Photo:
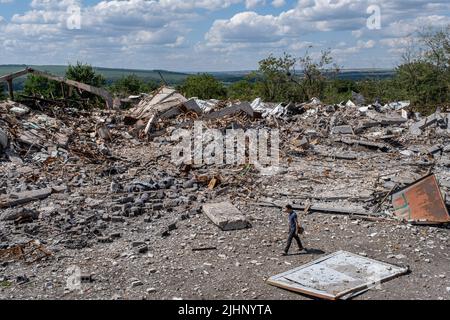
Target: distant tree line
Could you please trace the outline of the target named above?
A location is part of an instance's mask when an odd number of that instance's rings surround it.
[[[271,56],[259,62],[259,70],[247,76],[244,80],[234,83],[227,87],[209,75],[203,74],[191,76],[178,88],[185,94],[205,99],[226,97],[229,99],[252,100],[260,96],[264,101],[273,102],[304,102],[316,97],[327,103],[337,103],[351,99],[354,93],[362,94],[369,104],[378,101],[382,103],[400,100],[410,100],[413,106],[417,109],[426,113],[433,112],[436,106],[450,103],[450,25],[441,30],[435,31],[427,29],[418,34],[419,41],[406,50],[402,58],[402,62],[395,70],[395,75],[391,78],[386,79],[346,80],[337,78],[341,68],[334,63],[330,51],[324,51],[317,60],[307,52],[301,59],[285,53],[282,57]]]
[[[251,101],[258,97],[268,102],[304,102],[316,97],[326,103],[337,103],[351,99],[354,92],[364,96],[368,104],[377,101],[381,103],[399,100],[410,100],[416,108],[429,113],[437,106],[450,103],[450,25],[440,30],[426,29],[419,33],[419,41],[410,47],[403,56],[402,62],[395,70],[395,74],[392,78],[384,79],[348,80],[339,78],[340,68],[334,61],[330,51],[323,51],[317,59],[308,52],[302,57],[298,58],[286,53],[280,57],[270,56],[259,62],[259,70],[247,75],[243,80],[227,85],[208,74],[191,75],[176,88],[188,97],[196,97],[202,99],[226,99]],[[104,77],[96,72],[92,66],[78,62],[76,65],[70,65],[66,72],[65,78],[100,87],[105,87],[115,95],[122,98],[143,93],[149,93],[159,87],[158,83],[144,81],[134,74],[127,75],[107,86]],[[62,84],[34,75],[29,75],[24,85],[24,94],[51,99],[62,98]],[[73,90],[67,99],[89,101],[91,105],[98,106],[103,105],[100,98],[86,92]],[[0,90],[0,100],[4,95],[4,90]]]

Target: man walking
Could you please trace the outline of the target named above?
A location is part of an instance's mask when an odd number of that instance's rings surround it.
[[[287,205],[285,208],[285,212],[289,215],[289,236],[288,240],[287,245],[283,253],[283,256],[287,256],[292,243],[292,240],[295,239],[299,247],[299,251],[301,252],[305,250],[305,249],[302,244],[298,234],[298,218],[296,213],[291,205]]]

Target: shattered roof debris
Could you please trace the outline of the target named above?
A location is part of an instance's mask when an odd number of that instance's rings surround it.
[[[267,281],[270,285],[319,298],[330,300],[347,299],[360,294],[365,291],[382,283],[406,273],[410,270],[406,267],[400,267],[363,257],[349,252],[340,251],[321,258],[305,265],[272,277]]]

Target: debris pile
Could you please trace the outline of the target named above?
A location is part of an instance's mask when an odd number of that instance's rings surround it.
[[[285,230],[285,217],[279,214],[280,208],[289,203],[306,219],[316,219],[317,229],[305,231],[324,238],[323,245],[334,251],[362,245],[353,233],[339,242],[328,239],[332,222],[341,218],[336,234],[345,232],[344,226],[358,228],[361,236],[367,239],[367,229],[360,225],[361,221],[372,223],[379,230],[370,234],[386,234],[386,246],[390,246],[396,232],[386,233],[383,228],[397,228],[402,221],[410,224],[403,232],[415,231],[427,244],[438,239],[426,234],[430,224],[438,226],[448,240],[450,189],[450,113],[439,111],[428,117],[409,112],[407,102],[366,105],[363,97],[355,95],[354,101],[329,106],[316,99],[303,103],[267,103],[258,98],[254,102],[203,100],[185,97],[172,88],[163,87],[151,95],[142,95],[128,100],[135,105],[130,110],[77,110],[58,105],[39,109],[10,101],[0,103],[0,279],[36,277],[32,264],[38,263],[46,272],[63,274],[69,266],[80,265],[93,287],[92,297],[102,296],[105,282],[114,281],[114,286],[126,289],[125,297],[142,287],[147,295],[157,292],[156,283],[143,281],[144,273],[171,292],[171,277],[192,285],[191,297],[200,297],[201,286],[213,271],[236,274],[266,268],[268,275],[284,266],[276,258],[262,257],[276,254],[284,245],[284,232],[277,238],[277,230]],[[197,121],[202,121],[204,127],[225,134],[229,129],[279,131],[280,146],[272,146],[281,156],[276,166],[259,166],[249,161],[250,155],[245,151],[245,163],[173,163],[173,151],[179,141],[172,136],[177,129],[193,130]],[[360,293],[367,279],[355,279],[355,285],[338,292]],[[71,293],[62,275],[58,283],[58,294]],[[248,278],[255,274],[243,273],[242,288],[252,287]],[[402,274],[404,269],[394,267],[385,276]],[[216,288],[210,288],[209,297],[223,297]],[[101,275],[91,274],[98,269],[110,278],[99,281]],[[448,247],[431,244],[433,249],[448,252]],[[254,287],[235,296],[226,294],[230,298],[257,291]],[[194,139],[207,146],[201,132]],[[224,267],[215,269],[204,256]],[[183,268],[174,262],[187,261]],[[316,213],[323,214],[327,218],[319,219]],[[426,225],[415,228],[411,224]]]

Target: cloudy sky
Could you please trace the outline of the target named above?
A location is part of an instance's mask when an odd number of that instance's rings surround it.
[[[450,0],[422,0],[116,0],[110,1],[76,0],[0,0],[0,64],[64,64],[80,61],[103,67],[148,69],[164,69],[178,71],[223,71],[256,69],[259,60],[273,53],[278,55],[285,51],[297,56],[302,56],[310,45],[314,53],[330,47],[338,63],[346,68],[382,68],[394,66],[399,60],[400,54],[418,27],[429,26],[439,27],[450,23]]]

